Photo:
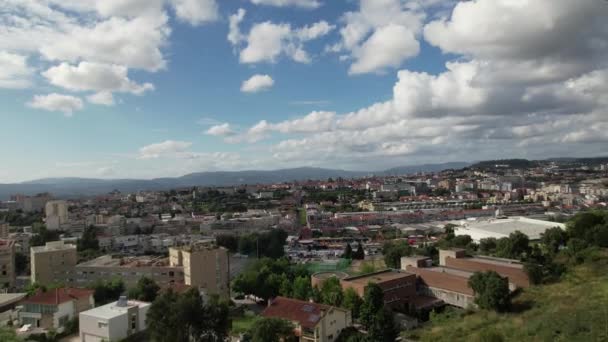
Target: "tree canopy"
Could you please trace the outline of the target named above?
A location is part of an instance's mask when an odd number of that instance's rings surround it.
[[[493,271],[489,271],[487,272],[475,272],[469,279],[469,286],[475,291],[475,302],[480,308],[485,309],[499,311],[499,312],[506,311],[510,308],[511,303],[508,279],[502,277],[497,273]]]

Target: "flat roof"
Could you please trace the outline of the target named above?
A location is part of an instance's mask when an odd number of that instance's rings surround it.
[[[146,307],[151,305],[151,303],[133,300],[127,300],[127,306],[117,306],[118,301],[101,306],[82,312],[80,314],[94,317],[104,319],[110,319],[122,315],[128,311],[128,309],[136,306],[141,307]]]
[[[481,256],[475,256],[477,257],[465,258],[466,259],[471,260],[477,262],[491,264],[501,266],[510,267],[518,269],[523,269],[524,265],[520,262],[516,260],[508,259],[497,258]]]
[[[78,264],[77,267],[149,267],[153,266],[160,267],[169,267],[169,257],[164,257],[140,256],[130,257],[114,258],[110,255],[104,255],[97,258]]]
[[[0,307],[7,305],[12,304],[24,298],[27,294],[28,293],[4,293],[0,294]]]
[[[367,285],[369,282],[380,283],[392,280],[404,278],[414,275],[413,273],[397,270],[388,269],[381,271],[367,274],[345,278],[342,280],[350,282]]]
[[[62,241],[53,241],[51,242],[47,242],[45,246],[40,246],[30,247],[32,251],[36,253],[41,252],[57,251],[62,250],[74,250],[76,249],[76,245],[65,243]]]
[[[539,239],[541,234],[550,228],[557,227],[564,229],[565,225],[561,223],[528,218],[524,217],[510,217],[503,219],[487,219],[483,220],[467,221],[455,228],[456,235],[467,235],[467,231],[473,233],[477,232],[489,233],[493,235],[503,236],[507,236],[515,231],[519,231],[526,235],[531,239]]]

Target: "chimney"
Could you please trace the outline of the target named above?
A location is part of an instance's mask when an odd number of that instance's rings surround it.
[[[119,307],[127,307],[127,297],[125,296],[120,296],[117,302],[116,306]]]

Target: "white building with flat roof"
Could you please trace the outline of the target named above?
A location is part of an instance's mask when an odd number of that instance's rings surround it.
[[[126,297],[121,297],[118,301],[108,304],[86,311],[80,313],[79,317],[80,337],[80,341],[85,342],[99,342],[104,341],[109,342],[120,341],[136,333],[143,331],[147,328],[146,321],[147,313],[151,305],[150,303],[132,300],[127,300]]]
[[[507,218],[498,218],[471,220],[462,221],[458,222],[459,226],[454,229],[455,235],[470,235],[474,242],[478,242],[484,238],[494,238],[498,239],[509,236],[512,232],[519,231],[527,236],[531,240],[538,240],[546,230],[554,227],[558,227],[562,229],[566,228],[565,224],[561,223],[528,218],[524,217],[509,217]]]

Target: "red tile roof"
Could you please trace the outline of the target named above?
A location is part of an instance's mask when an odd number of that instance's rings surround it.
[[[56,305],[70,301],[75,300],[86,298],[94,294],[94,290],[75,288],[59,288],[57,289],[48,290],[45,292],[40,291],[34,295],[25,299],[22,303],[33,304]]]
[[[328,310],[332,308],[331,306],[283,297],[276,297],[262,313],[262,316],[267,317],[272,317],[285,319],[291,321],[298,322],[303,328],[314,328],[325,314]]]

